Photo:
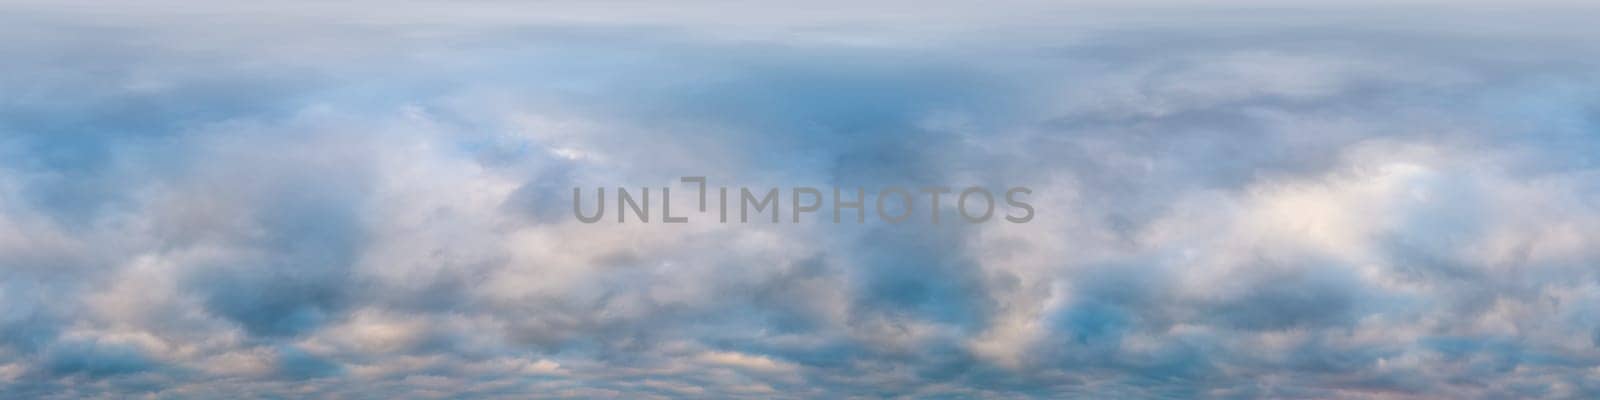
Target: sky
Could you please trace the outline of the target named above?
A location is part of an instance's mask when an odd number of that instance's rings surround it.
[[[1594,7],[1574,4],[1163,2],[682,2],[343,1],[339,2],[105,2],[0,0],[0,399],[1040,398],[1223,399],[1593,399],[1600,393],[1600,35]],[[672,187],[674,208],[694,203],[685,175],[732,187],[1028,187],[1035,218],[1026,223],[961,223],[947,196],[943,223],[722,223],[696,213],[687,224],[580,222],[572,215],[571,189]]]

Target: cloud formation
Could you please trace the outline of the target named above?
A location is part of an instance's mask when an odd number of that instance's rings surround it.
[[[1194,8],[1159,9],[1017,4],[971,9],[880,5],[764,12],[735,7],[613,7],[554,4],[542,12],[498,3],[112,8],[17,2],[0,16],[0,259],[0,397],[11,398],[1156,398],[1595,398],[1600,386],[1600,72],[1595,29],[1552,7],[1491,17],[1467,6],[1415,24],[1412,9],[1263,11],[1251,16]],[[715,186],[1029,186],[1037,216],[1028,224],[719,224],[701,217],[688,224],[582,224],[570,215],[570,187],[676,185],[680,176],[708,176]]]

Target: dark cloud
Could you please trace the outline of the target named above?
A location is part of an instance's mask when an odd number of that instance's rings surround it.
[[[102,378],[107,376],[142,372],[155,368],[158,364],[144,356],[138,348],[126,345],[86,342],[63,341],[53,345],[45,355],[43,366],[47,374],[54,376],[66,376],[80,374],[93,378]]]

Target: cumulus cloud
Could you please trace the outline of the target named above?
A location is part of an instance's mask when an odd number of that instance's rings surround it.
[[[374,5],[354,2],[297,7],[193,5],[140,8],[16,2],[0,22],[0,242],[0,398],[837,398],[841,397],[1422,398],[1591,398],[1600,394],[1599,184],[1600,98],[1594,31],[1554,7],[1492,17],[1465,6],[1433,25],[1359,15],[1411,15],[1415,9],[1309,7],[1245,17],[1211,8],[1011,3],[994,7],[844,6],[771,13],[735,6],[720,18],[707,5],[614,7],[555,4],[543,14],[497,3]],[[1029,186],[1037,216],[1030,224],[719,224],[700,217],[687,224],[582,224],[570,215],[571,187],[674,187],[674,205],[694,203],[680,176],[707,176],[715,186]],[[959,220],[945,201],[944,221]]]

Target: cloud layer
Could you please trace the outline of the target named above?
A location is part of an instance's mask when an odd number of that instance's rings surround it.
[[[1600,54],[1596,30],[1557,8],[1495,14],[1466,7],[1437,15],[1412,9],[1249,10],[1011,4],[983,8],[879,6],[754,9],[698,4],[689,7],[408,3],[119,8],[18,2],[0,14],[0,281],[0,397],[13,398],[1142,398],[1594,398],[1600,394]],[[570,214],[571,187],[670,186],[681,176],[707,176],[714,186],[1029,186],[1037,216],[1030,224],[719,224],[707,216],[685,224],[581,224]]]

